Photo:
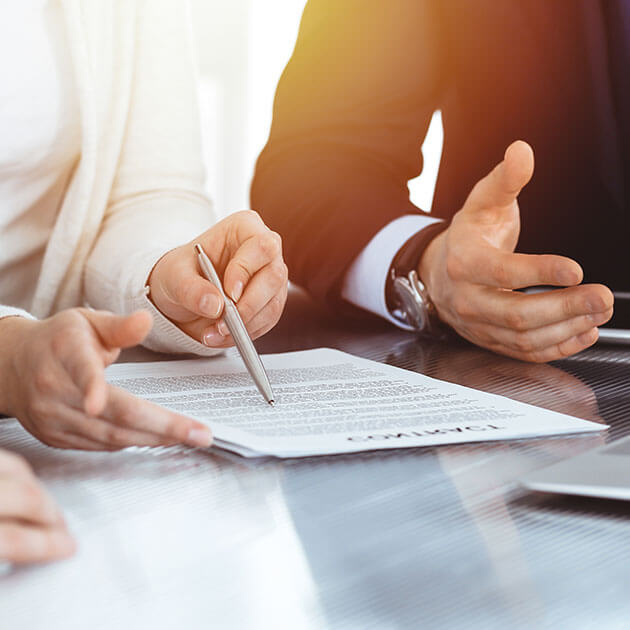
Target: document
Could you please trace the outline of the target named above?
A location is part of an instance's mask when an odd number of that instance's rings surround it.
[[[270,456],[283,458],[395,448],[525,438],[606,430],[604,425],[568,416],[492,394],[441,381],[410,371],[360,358],[333,349],[317,349],[306,351],[262,356],[276,397],[274,408],[263,400],[238,356],[163,362],[115,364],[106,370],[108,381],[141,397],[208,424],[214,433],[215,445],[247,457]]]

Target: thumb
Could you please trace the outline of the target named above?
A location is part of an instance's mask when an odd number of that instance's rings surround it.
[[[530,180],[534,171],[534,154],[530,145],[523,141],[516,141],[507,148],[503,161],[496,166],[488,175],[477,183],[470,195],[464,207],[471,211],[480,210],[485,210],[492,207],[506,207],[511,205],[517,198],[522,189]]]
[[[127,316],[120,316],[104,311],[84,311],[84,314],[97,333],[103,344],[109,349],[125,348],[135,346],[142,342],[149,332],[154,321],[148,311],[138,311]]]

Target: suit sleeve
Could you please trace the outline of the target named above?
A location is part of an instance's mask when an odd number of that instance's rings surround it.
[[[337,302],[343,278],[351,263],[379,230],[398,217],[421,212],[410,202],[407,182],[422,171],[421,146],[437,102],[441,75],[438,55],[439,21],[433,13],[434,3],[424,0],[310,0],[305,9],[295,50],[280,80],[275,98],[272,127],[268,142],[258,161],[251,192],[252,207],[260,212],[268,225],[282,235],[291,280],[307,289],[315,298]]]

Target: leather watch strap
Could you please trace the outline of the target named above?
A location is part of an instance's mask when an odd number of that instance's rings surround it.
[[[395,307],[395,303],[393,291],[393,277],[392,270],[398,275],[402,275],[406,276],[410,271],[417,268],[424,252],[429,243],[438,235],[447,229],[450,224],[446,221],[441,221],[432,224],[423,229],[408,239],[398,251],[391,265],[386,284],[386,302],[387,306],[390,311]]]

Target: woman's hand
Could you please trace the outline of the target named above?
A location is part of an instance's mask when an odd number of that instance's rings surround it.
[[[226,347],[234,344],[222,318],[223,301],[218,290],[202,275],[198,266],[194,243],[201,243],[222,280],[225,292],[237,303],[239,312],[252,338],[256,338],[268,332],[278,321],[287,300],[288,273],[282,257],[281,238],[267,228],[256,212],[246,211],[230,215],[190,243],[170,251],[158,261],[151,274],[149,281],[151,299],[160,311],[190,336],[212,347]]]
[[[121,348],[135,346],[142,341],[151,328],[152,320],[148,312],[138,312],[126,317],[117,316],[107,312],[72,308],[40,322],[12,316],[0,320],[0,412],[16,417],[29,432],[46,444],[61,448],[92,450],[116,450],[130,446],[154,446],[181,443],[199,447],[208,447],[212,440],[210,431],[205,425],[135,397],[105,381],[103,369],[117,358]]]
[[[0,561],[7,561],[14,564],[39,563],[60,559],[72,555],[75,549],[75,544],[67,529],[60,510],[38,481],[26,461],[14,454],[0,450]]]

